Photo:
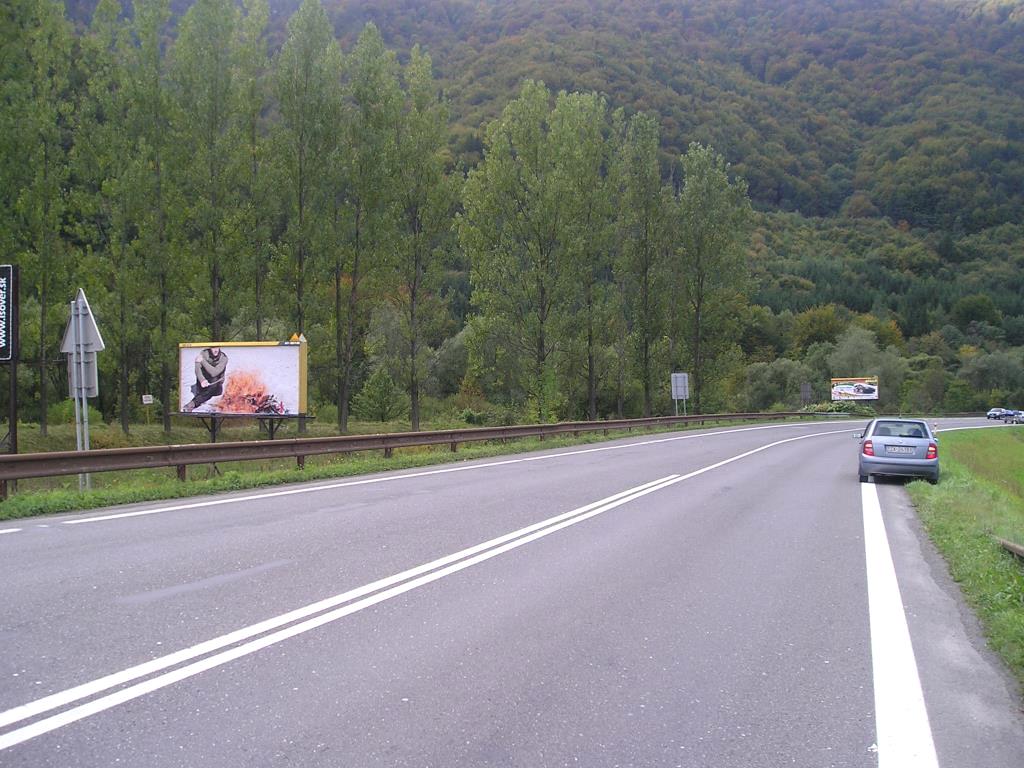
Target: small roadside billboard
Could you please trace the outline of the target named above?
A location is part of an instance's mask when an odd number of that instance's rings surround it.
[[[877,400],[879,391],[878,376],[858,377],[831,378],[831,401],[864,400]]]
[[[247,414],[268,416],[283,415],[305,415],[307,411],[307,346],[304,339],[286,342],[200,342],[179,344],[180,412],[198,415]]]

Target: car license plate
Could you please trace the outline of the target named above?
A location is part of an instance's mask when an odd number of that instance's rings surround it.
[[[913,454],[916,450],[912,447],[908,446],[886,446],[886,453],[897,454]]]

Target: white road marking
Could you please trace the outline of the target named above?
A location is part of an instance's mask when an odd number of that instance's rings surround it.
[[[753,449],[681,476],[673,475],[649,482],[420,566],[174,653],[37,700],[0,713],[0,727],[19,722],[244,641],[249,641],[201,660],[119,690],[52,716],[0,735],[0,751],[7,748],[260,650],[482,562],[654,492],[750,456],[787,443],[849,431],[844,429],[787,438]],[[305,621],[279,629],[301,619]]]
[[[0,529],[0,534],[6,534],[19,532],[23,529],[19,528],[10,528],[8,529]]]
[[[663,482],[663,478],[636,487],[502,536],[363,586],[317,602],[168,655],[0,713],[0,727],[6,726],[168,668],[256,636],[421,575],[574,516],[626,497]]]
[[[429,476],[491,468],[536,461],[543,461],[598,452],[627,449],[661,443],[718,436],[734,433],[799,426],[828,426],[841,422],[817,422],[805,424],[786,424],[757,426],[711,432],[703,432],[635,442],[622,445],[606,446],[489,462],[446,467],[402,474],[368,478],[281,490],[230,498],[213,499],[148,509],[102,515],[63,521],[63,525],[75,525],[151,515],[170,512],[241,503],[371,484],[383,483]]]
[[[938,768],[938,762],[903,604],[882,516],[876,485],[861,482],[864,527],[878,758],[879,768]]]
[[[1002,423],[1000,424],[990,424],[974,426],[961,426],[943,427],[934,431],[938,432],[963,431],[982,429],[987,429],[1008,428],[1015,425],[1011,425]]]

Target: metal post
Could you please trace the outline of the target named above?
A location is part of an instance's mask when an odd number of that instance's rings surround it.
[[[79,393],[80,387],[78,357],[80,353],[78,325],[76,321],[77,298],[70,303],[71,314],[72,352],[69,361],[75,417],[76,435],[76,451],[83,451],[82,432],[82,421],[80,409]],[[79,491],[85,490],[85,476],[79,472]]]
[[[21,268],[17,265],[13,265],[9,293],[12,299],[10,303],[11,315],[8,319],[8,326],[12,353],[9,365],[10,382],[9,395],[9,423],[8,452],[12,454],[18,454],[18,412],[17,403],[18,399],[17,376],[18,359],[20,355],[19,322],[19,273]],[[17,491],[17,480],[11,480],[9,489],[12,493]],[[7,499],[8,485],[6,480],[3,484],[2,498]]]
[[[75,319],[76,351],[79,356],[78,363],[80,367],[79,372],[79,387],[81,392],[82,406],[83,439],[84,451],[90,450],[88,408],[88,403],[86,387],[86,375],[85,352],[83,345],[84,329],[83,331],[82,308],[77,296],[75,302]],[[91,489],[91,474],[85,473],[85,489]]]

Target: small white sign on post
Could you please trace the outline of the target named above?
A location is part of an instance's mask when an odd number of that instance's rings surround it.
[[[689,398],[689,374],[684,372],[682,373],[671,373],[671,380],[672,397],[675,407],[675,415],[678,415],[678,401],[682,400],[684,404],[684,415],[686,415],[686,402]]]
[[[83,290],[79,289],[77,295],[70,305],[70,316],[61,345],[61,352],[68,356],[69,390],[75,404],[77,451],[89,450],[88,398],[98,396],[98,370],[96,353],[106,349]],[[79,476],[80,489],[91,487],[91,479],[87,473]]]

